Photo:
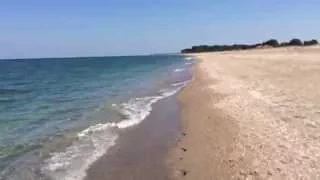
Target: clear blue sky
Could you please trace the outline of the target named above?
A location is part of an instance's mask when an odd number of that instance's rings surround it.
[[[271,38],[276,38],[280,40],[287,40],[294,37],[303,39],[320,38],[320,0],[156,0],[62,0],[0,0],[0,58],[45,57],[122,55],[172,52],[176,52],[185,47],[198,44],[249,43],[265,40]]]

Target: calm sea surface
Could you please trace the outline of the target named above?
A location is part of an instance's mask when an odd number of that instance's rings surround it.
[[[108,57],[76,58],[38,59],[6,60],[0,60],[0,179],[84,179],[86,169],[96,160],[106,152],[110,146],[114,145],[118,131],[138,124],[148,116],[152,109],[152,104],[175,93],[181,89],[190,78],[189,69],[193,62],[188,58],[177,55],[160,55],[156,56]]]

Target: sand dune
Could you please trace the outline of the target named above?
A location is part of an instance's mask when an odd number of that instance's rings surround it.
[[[174,179],[278,179],[320,179],[320,66],[320,47],[293,48],[263,49],[257,50],[196,54],[195,57],[199,60],[194,72],[194,79],[185,90],[181,93],[183,134],[175,149],[169,155],[168,161]]]

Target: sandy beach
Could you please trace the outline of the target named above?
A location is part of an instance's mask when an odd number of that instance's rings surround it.
[[[320,121],[320,47],[296,47],[242,51],[193,54],[198,63],[194,68],[194,76],[192,82],[184,89],[179,98],[182,104],[182,132],[181,137],[175,148],[170,152],[167,162],[170,169],[172,179],[200,180],[229,179],[320,179]]]

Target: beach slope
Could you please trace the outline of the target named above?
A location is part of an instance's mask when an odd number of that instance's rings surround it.
[[[317,45],[313,47],[297,47],[240,51],[195,54],[194,57],[199,60],[195,67],[193,80],[183,91],[180,95],[182,106],[181,118],[182,122],[182,131],[181,138],[174,149],[169,154],[168,163],[174,179],[206,180],[217,179],[320,179],[320,118],[320,49]]]

